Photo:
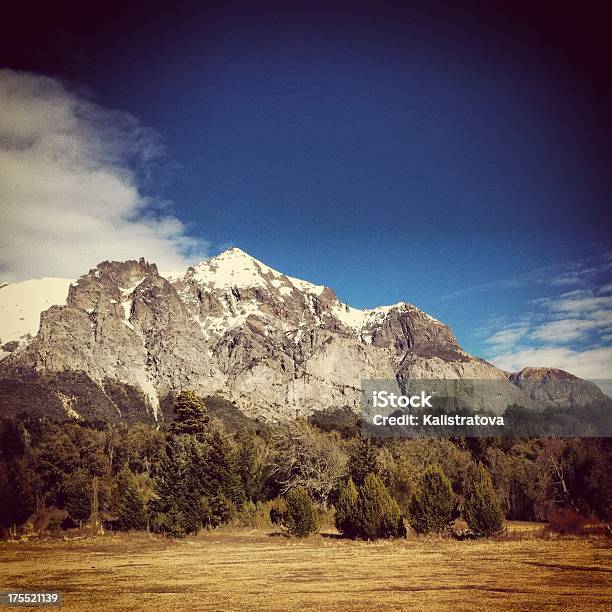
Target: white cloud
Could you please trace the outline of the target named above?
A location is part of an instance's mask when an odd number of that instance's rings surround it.
[[[612,283],[609,283],[600,288],[599,291],[600,294],[607,294],[612,293]]]
[[[143,257],[158,264],[161,271],[181,270],[196,258],[206,257],[207,243],[189,235],[184,224],[157,202],[143,195],[143,179],[162,150],[159,137],[129,114],[104,108],[76,93],[70,92],[57,80],[45,76],[0,69],[0,203],[2,207],[2,222],[0,226],[0,279],[14,281],[43,276],[77,277],[104,259],[122,260]]]
[[[524,326],[512,326],[499,330],[485,340],[486,343],[492,346],[494,350],[503,350],[503,348],[508,348],[517,344],[529,329],[526,325]]]
[[[612,296],[601,297],[602,289],[598,291],[580,289],[554,296],[531,301],[531,310],[522,314],[521,320],[510,324],[500,321],[485,342],[491,347],[487,355],[490,361],[502,368],[511,371],[517,371],[525,367],[557,367],[584,378],[595,378],[612,379],[612,349],[609,345],[612,337]]]
[[[612,379],[612,347],[598,347],[581,351],[563,347],[543,347],[541,348],[526,348],[501,354],[491,359],[492,363],[505,370],[514,372],[526,367],[550,367],[562,369],[582,378],[589,379]]]
[[[444,295],[439,299],[446,300],[458,298],[465,295],[495,291],[513,290],[524,287],[533,286],[588,286],[595,283],[603,275],[609,275],[612,270],[612,251],[603,250],[596,255],[572,261],[536,268],[510,277],[499,279],[462,289]]]
[[[593,312],[588,314],[587,318],[579,319],[574,318],[560,319],[546,323],[536,328],[533,333],[533,338],[544,341],[555,343],[567,343],[585,338],[589,332],[602,330],[605,331],[612,330],[612,310],[602,310]]]

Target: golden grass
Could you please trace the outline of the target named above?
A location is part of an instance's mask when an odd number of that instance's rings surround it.
[[[0,590],[56,590],[64,592],[64,609],[83,610],[241,610],[306,610],[385,610],[426,609],[480,610],[501,609],[575,610],[612,609],[612,553],[609,541],[602,538],[580,539],[503,539],[496,541],[458,541],[440,538],[420,538],[402,541],[355,542],[318,536],[302,541],[256,532],[212,532],[178,542],[144,534],[99,536],[68,541],[48,541],[0,544]]]

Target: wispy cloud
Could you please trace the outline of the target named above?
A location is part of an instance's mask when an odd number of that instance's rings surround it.
[[[12,281],[41,276],[75,277],[104,259],[129,259],[144,256],[165,271],[183,269],[196,257],[205,256],[208,244],[190,235],[187,228],[168,208],[168,204],[144,194],[143,185],[163,151],[160,138],[129,114],[101,107],[79,94],[69,91],[57,80],[45,76],[0,69],[0,199],[3,221],[0,225],[0,279]]]
[[[575,286],[580,287],[589,287],[599,276],[612,272],[612,251],[605,251],[599,254],[589,257],[553,265],[536,268],[521,274],[468,287],[441,296],[441,300],[449,300],[472,294],[503,290],[509,290],[536,285],[541,285],[563,287]],[[611,285],[607,285],[609,293]]]
[[[508,371],[518,371],[525,367],[539,367],[543,366],[557,368],[568,371],[582,378],[589,379],[612,379],[612,347],[600,347],[583,350],[576,350],[565,347],[541,347],[539,348],[523,348],[506,353],[499,354],[492,361],[499,367]]]
[[[485,342],[490,348],[486,356],[498,366],[510,370],[518,370],[530,366],[560,367],[580,376],[594,378],[612,378],[611,356],[612,347],[608,346],[612,337],[612,296],[601,295],[603,288],[598,290],[582,289],[532,301],[528,306],[520,322],[493,325]]]

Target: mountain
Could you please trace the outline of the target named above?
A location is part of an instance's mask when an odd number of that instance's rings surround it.
[[[528,395],[531,399],[549,402],[562,406],[566,405],[585,406],[602,399],[602,392],[593,382],[583,380],[563,370],[552,368],[529,368],[523,368],[520,372],[511,374],[510,380]]]
[[[19,342],[5,349],[0,367],[0,408],[5,412],[34,411],[64,414],[74,418],[162,420],[175,393],[186,388],[227,399],[249,416],[275,420],[332,408],[360,409],[361,379],[396,379],[400,384],[413,379],[495,380],[495,386],[473,396],[475,404],[500,412],[510,403],[530,405],[541,398],[535,386],[527,385],[527,376],[511,375],[462,350],[449,327],[407,302],[361,311],[341,302],[330,288],[284,275],[234,247],[174,277],[162,278],[155,265],[145,261],[103,262],[73,283],[63,282],[68,294],[60,300],[61,282],[49,283],[49,295],[31,302],[29,313],[18,338]],[[0,288],[0,298],[6,290],[19,311],[18,284]],[[32,309],[41,307],[39,332],[32,338],[34,330]],[[545,385],[554,401],[572,397],[566,394],[557,399],[555,388]]]

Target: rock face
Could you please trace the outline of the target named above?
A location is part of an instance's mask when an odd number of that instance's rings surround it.
[[[16,366],[41,372],[82,371],[103,388],[107,382],[114,381],[140,388],[146,397],[149,408],[155,416],[159,406],[159,397],[175,389],[190,385],[205,393],[215,392],[220,382],[219,370],[215,366],[209,351],[203,350],[204,340],[200,327],[195,323],[172,285],[158,274],[157,267],[142,260],[125,262],[104,262],[70,285],[66,305],[52,307],[42,313],[39,333],[24,349],[15,353],[7,360],[6,367]]]
[[[551,402],[560,406],[570,405],[577,406],[585,406],[594,402],[607,400],[607,398],[595,384],[581,379],[563,370],[551,368],[524,368],[519,372],[510,375],[510,380],[533,400]]]
[[[269,419],[281,419],[329,408],[359,409],[361,379],[396,379],[401,383],[414,378],[495,380],[495,392],[486,391],[479,400],[482,406],[500,412],[513,401],[527,405],[532,400],[570,401],[576,397],[559,382],[532,383],[529,376],[511,375],[463,351],[448,327],[406,302],[362,311],[342,303],[330,288],[289,277],[266,266],[236,247],[187,270],[184,275],[167,279],[160,276],[155,265],[144,261],[104,262],[70,285],[65,305],[54,305],[41,314],[39,332],[31,341],[8,347],[0,368],[0,402],[6,405],[6,381],[23,392],[25,381],[53,379],[52,387],[67,415],[78,419],[82,393],[64,381],[76,379],[68,373],[79,373],[78,389],[86,387],[91,406],[106,402],[123,418],[125,410],[135,419],[135,396],[143,396],[142,418],[161,419],[160,402],[187,387],[205,395],[219,395],[234,402],[248,415]],[[580,397],[591,387],[584,382]],[[94,401],[95,389],[100,390],[100,398]],[[83,386],[82,376],[93,383]]]

